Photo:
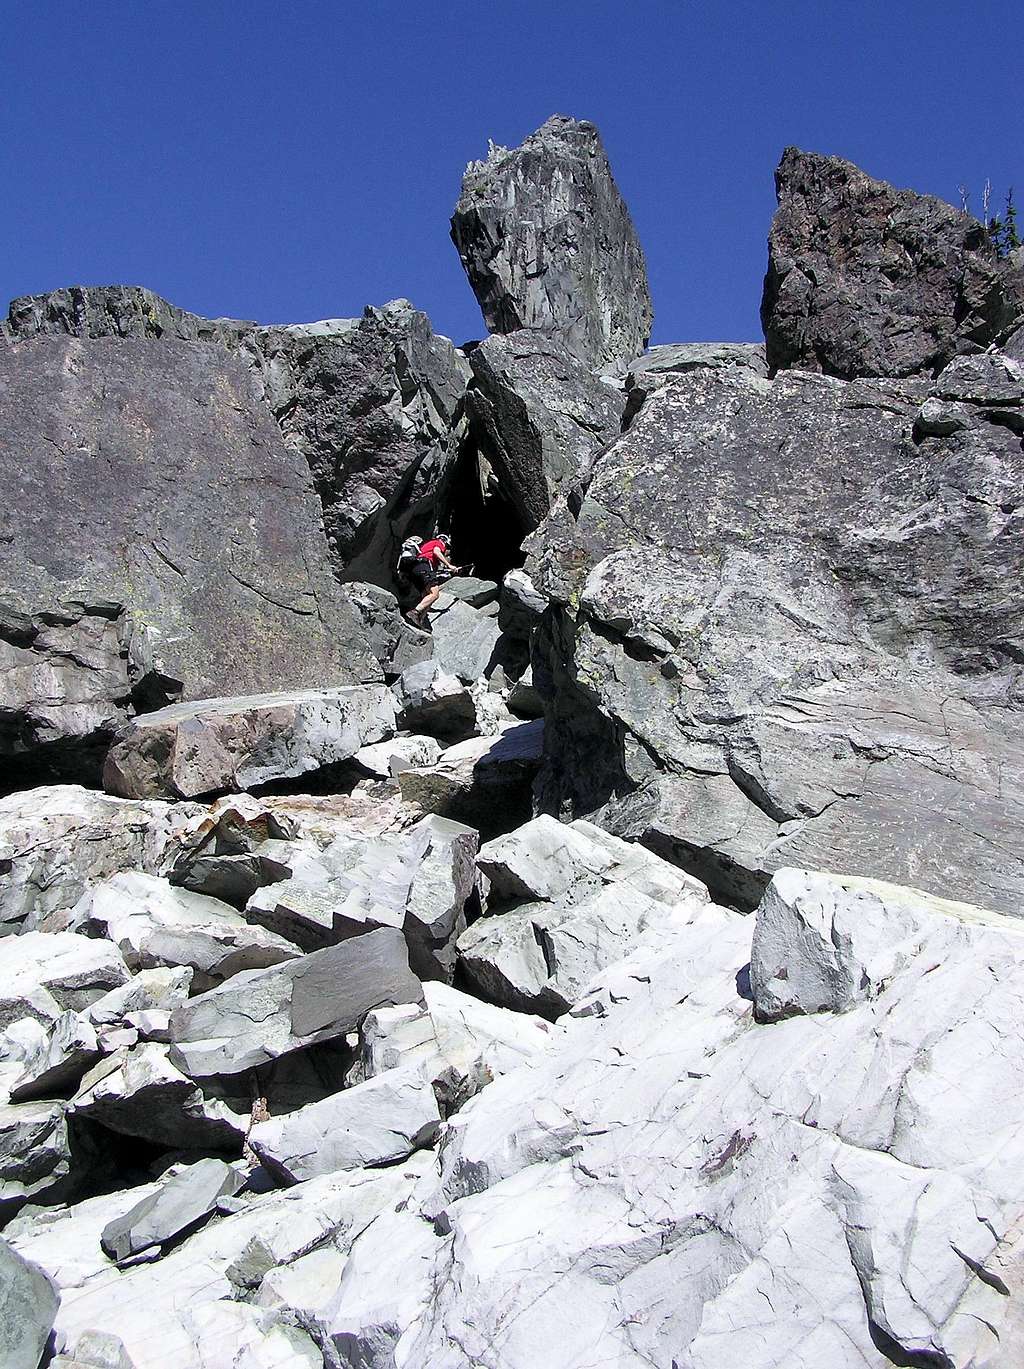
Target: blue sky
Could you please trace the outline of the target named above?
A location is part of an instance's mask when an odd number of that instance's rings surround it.
[[[6,86],[0,109],[0,166],[5,194],[0,220],[0,305],[13,296],[75,283],[141,283],[196,312],[280,322],[359,314],[364,305],[406,295],[458,342],[481,335],[480,315],[447,233],[464,163],[485,153],[488,140],[514,145],[555,111],[597,122],[647,254],[656,316],[653,340],[756,339],[766,235],[774,205],[773,170],[787,143],[849,157],[875,175],[956,201],[959,183],[971,184],[977,204],[987,176],[1000,196],[1014,181],[1024,209],[1023,125],[1014,70],[1024,43],[1024,7],[1009,0],[817,0],[333,0],[4,0],[0,36]]]

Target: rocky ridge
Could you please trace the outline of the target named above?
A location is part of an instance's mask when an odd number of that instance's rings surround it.
[[[641,253],[593,126],[556,117],[518,148],[469,167],[452,230],[494,336],[457,350],[404,300],[347,320],[273,328],[191,315],[138,288],[77,288],[14,302],[0,344],[17,409],[0,469],[38,492],[25,527],[10,514],[0,618],[0,748],[11,761],[0,827],[0,1359],[25,1369],[508,1369],[612,1363],[646,1369],[808,1369],[903,1365],[1004,1369],[1024,1358],[1020,1098],[1022,955],[1020,525],[1024,388],[1014,261],[998,262],[964,216],[830,159],[787,151],[770,247],[765,349],[751,344],[666,344],[642,353],[651,319]],[[397,539],[440,522],[478,570],[446,581],[426,633],[407,624],[392,569]],[[89,500],[97,469],[112,483],[100,511]],[[44,537],[51,501],[65,531]]]

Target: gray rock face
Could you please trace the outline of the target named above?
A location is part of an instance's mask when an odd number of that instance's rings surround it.
[[[447,739],[464,736],[472,730],[476,721],[476,705],[470,692],[457,677],[441,669],[437,662],[431,659],[406,668],[393,686],[398,705],[398,722],[405,729]]]
[[[185,1168],[103,1229],[101,1243],[106,1254],[118,1262],[155,1247],[163,1246],[197,1226],[215,1210],[218,1198],[234,1195],[243,1184],[245,1175],[218,1159],[206,1159]]]
[[[629,374],[635,377],[641,375],[679,374],[698,369],[728,369],[734,367],[749,369],[762,376],[767,375],[767,364],[764,345],[748,343],[699,343],[660,344],[652,347],[629,363]]]
[[[771,369],[799,368],[845,377],[935,374],[957,351],[985,346],[998,339],[1024,308],[1024,263],[1019,252],[1000,262],[981,224],[938,199],[896,189],[839,158],[804,152],[788,147],[775,174],[779,206],[769,235],[769,260],[761,311]]]
[[[452,221],[452,236],[491,333],[510,333],[523,328],[550,334],[590,368],[617,371],[647,343],[653,318],[643,254],[625,205],[616,186],[595,125],[555,115],[517,149],[492,148],[487,160],[468,165]]]
[[[331,574],[319,509],[306,464],[285,446],[244,363],[213,343],[109,337],[93,338],[35,336],[0,347],[0,425],[5,485],[0,487],[0,599],[14,611],[3,618],[4,664],[13,672],[19,698],[5,698],[3,745],[14,757],[62,740],[77,745],[109,730],[113,714],[123,715],[129,698],[147,706],[176,698],[379,679],[379,670],[361,640],[359,622]]]
[[[390,1003],[419,1002],[422,996],[419,980],[410,972],[404,938],[399,930],[381,928],[275,967],[240,973],[223,985],[191,999],[174,1010],[170,1026],[173,1058],[193,1077],[238,1073],[315,1042],[336,1039],[353,1030],[371,1008]]]
[[[496,736],[476,737],[446,748],[436,766],[404,771],[397,776],[403,799],[428,812],[470,824],[488,836],[528,817],[530,809],[533,780],[540,766],[543,747],[544,723],[540,720],[508,726]]]
[[[434,1140],[441,1119],[430,1080],[415,1070],[391,1070],[294,1113],[254,1126],[249,1139],[254,1150],[266,1166],[292,1184],[335,1171],[393,1163]]]
[[[43,1270],[23,1258],[4,1241],[0,1239],[0,1360],[7,1369],[37,1369],[53,1324],[59,1303],[59,1294]]]
[[[110,791],[128,798],[175,798],[252,788],[275,780],[298,776],[351,757],[363,746],[383,739],[395,730],[395,698],[383,685],[211,699],[169,706],[133,720],[120,731],[104,764],[104,786]]]
[[[438,609],[431,613],[431,629],[433,637],[433,659],[442,672],[454,676],[465,684],[471,684],[485,676],[492,668],[500,631],[496,612],[481,612],[462,600],[450,599],[442,605],[443,594],[438,601]]]
[[[1019,437],[986,414],[996,406],[1008,412],[1010,363],[1000,367],[996,399],[963,403],[967,427],[946,437],[915,437],[916,418],[931,393],[977,390],[993,376],[851,383],[790,371],[770,382],[742,369],[671,377],[647,401],[628,432],[599,458],[577,516],[561,504],[531,542],[526,571],[560,608],[546,625],[540,655],[552,682],[542,803],[552,811],[593,812],[613,802],[606,820],[691,869],[719,895],[753,907],[773,869],[788,863],[915,883],[933,892],[1016,913],[1024,881],[1018,753],[1020,749],[1021,563],[1016,527],[1024,473]]]
[[[547,513],[558,491],[569,488],[587,470],[593,453],[619,433],[624,404],[622,392],[601,381],[557,339],[525,330],[506,336],[493,336],[468,352],[474,379],[465,399],[472,435],[497,476],[499,486],[514,506],[524,531],[533,530]]]
[[[322,505],[323,521],[336,570],[388,584],[395,551],[414,516],[429,524],[452,469],[460,440],[456,412],[469,375],[468,365],[448,339],[433,334],[427,317],[402,299],[365,311],[363,318],[273,327],[226,319],[210,320],[182,311],[142,287],[70,288],[14,301],[4,333],[15,342],[41,338],[116,339],[130,347],[141,339],[173,349],[180,342],[209,344],[203,351],[222,358],[228,349],[238,357],[229,365],[249,368],[251,385],[274,417],[287,450],[306,461]],[[315,683],[308,675],[288,682]],[[366,678],[343,672],[340,678]]]

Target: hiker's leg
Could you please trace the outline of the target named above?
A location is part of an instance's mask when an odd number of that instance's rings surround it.
[[[431,585],[413,611],[418,615],[425,614],[428,609],[432,606],[439,596],[440,588],[438,585]]]

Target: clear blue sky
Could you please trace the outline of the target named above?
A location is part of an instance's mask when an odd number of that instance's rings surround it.
[[[514,145],[555,111],[597,122],[647,254],[656,314],[654,340],[759,339],[758,310],[776,162],[786,144],[844,155],[875,175],[956,201],[958,183],[970,182],[977,202],[987,176],[1001,195],[1014,181],[1024,209],[1024,124],[1015,74],[1024,45],[1024,5],[1010,0],[422,0],[0,0],[0,41],[5,77],[0,112],[0,299],[74,283],[137,282],[196,312],[280,322],[359,314],[364,305],[406,295],[458,342],[481,335],[480,315],[447,233],[464,163],[485,153],[488,140]]]

